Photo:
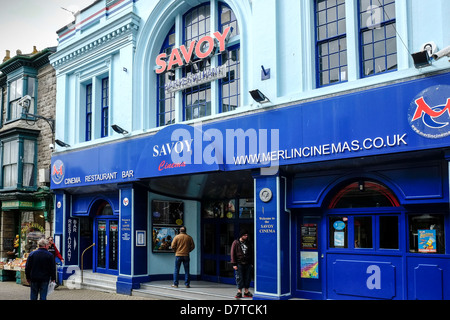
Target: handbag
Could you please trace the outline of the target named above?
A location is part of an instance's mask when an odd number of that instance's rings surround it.
[[[51,281],[50,280],[48,287],[47,295],[49,295],[54,292],[54,291],[56,284],[55,282]]]

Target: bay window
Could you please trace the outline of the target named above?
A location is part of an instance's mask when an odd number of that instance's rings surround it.
[[[36,184],[37,143],[37,134],[31,131],[22,129],[13,129],[14,132],[8,132],[0,137],[2,140],[1,146],[2,152],[2,162],[1,181],[2,189],[11,189],[34,188]]]
[[[30,106],[31,110],[30,113],[34,112],[35,105],[36,79],[32,77],[26,76],[8,82],[8,100],[9,102],[7,116],[7,120],[11,120],[21,119],[23,111],[21,106],[18,103],[21,98],[27,95],[31,96],[31,102]]]

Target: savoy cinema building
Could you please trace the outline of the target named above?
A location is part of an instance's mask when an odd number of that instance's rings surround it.
[[[97,0],[77,14],[74,23],[57,30],[59,44],[50,61],[57,74],[56,137],[58,145],[52,157],[51,187],[55,195],[55,235],[65,259],[58,275],[66,280],[81,263],[81,254],[94,243],[84,256],[83,269],[117,276],[116,292],[129,295],[143,283],[172,278],[174,255],[169,244],[183,224],[197,245],[191,256],[191,273],[195,279],[234,284],[230,255],[231,243],[245,227],[254,245],[254,294],[256,299],[450,299],[450,236],[449,195],[450,130],[450,18],[450,0],[166,0]]]

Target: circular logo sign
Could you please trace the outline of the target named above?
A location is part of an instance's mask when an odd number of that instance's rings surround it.
[[[412,129],[418,134],[424,137],[432,139],[437,139],[446,137],[450,135],[450,86],[446,85],[440,85],[427,88],[418,94],[411,103],[408,112],[408,121]]]
[[[269,202],[272,198],[272,191],[268,188],[264,188],[260,191],[259,196],[261,200],[261,201],[265,202]]]
[[[52,180],[55,184],[59,184],[63,181],[65,173],[65,168],[63,162],[60,160],[56,160],[53,164],[51,174]]]

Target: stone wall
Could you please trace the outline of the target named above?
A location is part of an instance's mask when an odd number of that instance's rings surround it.
[[[50,119],[55,119],[56,95],[56,76],[55,71],[51,65],[46,65],[39,70],[38,75],[38,90],[37,113],[40,115]],[[52,150],[49,146],[50,144],[54,144],[54,135],[49,124],[44,120],[39,120],[36,124],[40,132],[38,139],[38,169],[50,169],[51,158]],[[38,186],[41,184],[38,180]]]

